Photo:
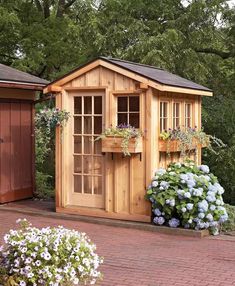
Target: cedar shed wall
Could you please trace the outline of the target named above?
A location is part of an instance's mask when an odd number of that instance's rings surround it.
[[[74,213],[123,219],[149,222],[151,219],[151,204],[144,199],[147,187],[155,170],[161,165],[162,166],[167,162],[168,158],[163,159],[158,152],[158,144],[159,130],[158,126],[159,118],[160,98],[167,96],[180,96],[180,94],[173,95],[162,93],[151,88],[141,90],[138,82],[108,69],[103,67],[97,67],[62,86],[62,91],[56,97],[56,106],[70,111],[72,115],[61,136],[60,131],[57,127],[56,154],[56,199],[57,211]],[[114,153],[108,153],[102,154],[102,178],[104,197],[104,201],[99,203],[97,207],[86,209],[86,203],[83,203],[83,196],[80,200],[81,204],[73,196],[76,175],[74,169],[74,119],[73,115],[74,111],[74,97],[79,96],[93,95],[103,95],[103,129],[112,125],[117,126],[117,96],[139,95],[140,108],[140,130],[146,130],[143,140],[143,152],[140,154],[133,154],[129,157],[123,157],[122,154]],[[199,100],[198,97],[193,97],[192,100]],[[198,127],[199,125],[199,115],[198,117]],[[173,156],[170,160],[174,160]]]

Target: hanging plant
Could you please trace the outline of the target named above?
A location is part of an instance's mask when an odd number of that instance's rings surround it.
[[[175,129],[170,129],[163,131],[160,135],[160,139],[166,142],[166,149],[167,153],[170,153],[171,147],[172,145],[175,152],[176,151],[180,151],[182,157],[184,157],[189,154],[192,150],[196,150],[199,147],[206,147],[212,151],[212,152],[216,153],[215,148],[214,150],[213,146],[220,147],[225,147],[225,144],[219,139],[214,136],[209,135],[207,134],[202,130],[197,130],[197,127],[193,128],[189,127],[184,129],[182,129],[179,127]]]
[[[43,108],[36,114],[35,118],[35,122],[36,128],[42,128],[49,134],[55,130],[56,126],[59,126],[64,127],[70,116],[70,113],[64,110],[61,110],[57,108]]]
[[[121,143],[121,150],[125,157],[126,156],[130,156],[132,152],[133,153],[138,153],[138,150],[130,150],[132,144],[131,144],[134,138],[134,147],[137,147],[143,134],[140,130],[130,125],[122,124],[119,125],[113,128],[112,126],[104,130],[104,132],[95,140],[97,140],[114,137],[112,138],[117,139],[116,143],[120,142],[119,141],[118,139],[121,138],[120,145]],[[113,152],[112,148],[109,152]],[[112,146],[109,147],[111,148]]]

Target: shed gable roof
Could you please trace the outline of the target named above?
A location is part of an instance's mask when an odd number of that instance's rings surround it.
[[[144,83],[154,88],[162,91],[177,92],[187,93],[192,94],[205,95],[212,96],[212,91],[208,88],[193,82],[164,70],[156,67],[132,62],[117,59],[106,57],[100,57],[98,58],[78,67],[65,75],[59,78],[52,82],[44,89],[44,93],[52,91],[51,87],[55,87],[56,92],[58,92],[57,87],[62,86],[73,79],[98,66],[103,66],[107,68],[130,77],[131,78]]]
[[[20,71],[14,68],[7,66],[3,64],[0,64],[0,82],[14,82],[24,84],[31,84],[44,86],[48,84],[49,83],[48,81],[35,76],[25,72]]]
[[[147,78],[162,84],[167,85],[180,87],[201,90],[206,91],[210,91],[212,90],[208,88],[198,84],[179,76],[157,67],[141,64],[123,60],[115,59],[111,58],[101,57],[103,59],[118,66],[122,67],[130,71],[134,72]]]

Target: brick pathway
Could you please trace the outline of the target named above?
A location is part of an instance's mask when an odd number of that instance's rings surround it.
[[[68,228],[74,228],[86,232],[97,245],[97,252],[106,259],[102,268],[104,275],[104,280],[98,285],[107,286],[182,286],[186,285],[195,286],[226,286],[235,285],[235,240],[212,238],[207,238],[201,239],[176,236],[171,236],[131,229],[119,228],[112,227],[65,220],[56,220],[52,218],[43,218],[25,215],[21,215],[13,212],[6,212],[0,211],[0,242],[2,240],[3,234],[11,228],[14,228],[16,219],[25,217],[37,227],[63,225]]]

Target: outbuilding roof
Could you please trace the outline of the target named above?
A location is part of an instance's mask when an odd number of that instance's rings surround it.
[[[25,72],[20,71],[16,69],[3,64],[0,64],[0,84],[14,83],[20,85],[31,85],[41,87],[39,86],[43,87],[49,83],[48,81],[35,76]]]
[[[105,57],[100,57],[104,60],[123,68],[136,73],[154,81],[158,83],[164,84],[167,85],[180,87],[194,89],[206,91],[212,91],[208,88],[203,86],[186,79],[162,69],[154,66],[146,65],[128,61],[117,59]]]
[[[119,69],[119,73],[124,73],[124,70],[130,74],[126,76],[129,76],[135,79],[137,75],[142,78],[141,81],[146,78],[146,84],[155,88],[164,91],[190,93],[194,94],[211,96],[213,95],[212,90],[206,87],[167,71],[157,67],[138,63],[117,59],[109,57],[99,57],[82,65],[73,70],[61,77],[53,81],[44,89],[44,93],[53,92],[58,92],[61,85],[63,85],[84,72],[84,73],[100,65],[110,69],[116,70]]]

